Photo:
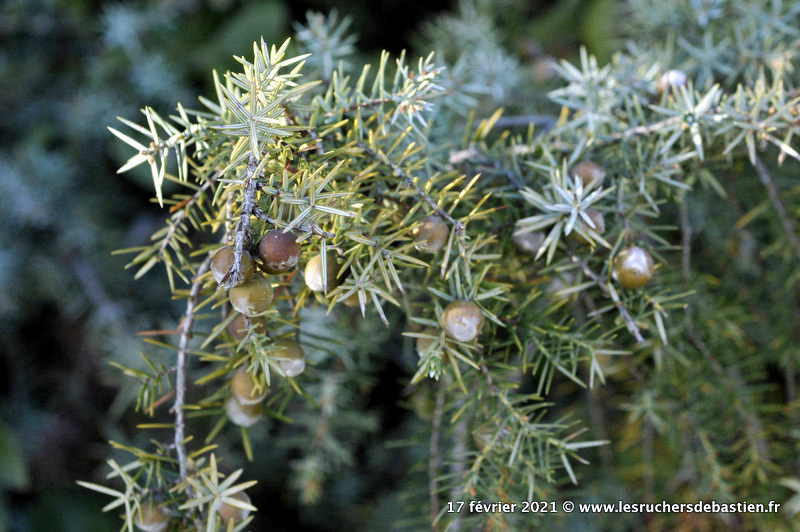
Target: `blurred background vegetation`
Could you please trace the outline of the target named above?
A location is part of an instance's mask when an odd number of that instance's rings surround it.
[[[135,333],[142,329],[172,329],[183,310],[165,299],[167,280],[157,269],[136,282],[124,268],[127,258],[111,255],[112,250],[144,244],[167,215],[150,201],[153,185],[147,172],[114,174],[129,152],[106,131],[117,115],[138,120],[138,108],[148,104],[167,115],[178,101],[192,105],[198,94],[211,94],[211,68],[223,71],[236,66],[231,54],[247,54],[256,38],[278,43],[293,34],[308,10],[328,11],[332,8],[352,18],[351,30],[359,36],[353,63],[374,61],[380,50],[428,52],[424,47],[441,16],[457,7],[453,0],[406,1],[238,0],[172,0],[125,2],[78,0],[3,0],[0,9],[0,250],[0,530],[43,530],[106,531],[118,528],[117,516],[98,513],[107,500],[74,485],[77,478],[102,482],[102,466],[109,453],[108,440],[130,441],[144,436],[133,428],[142,418],[130,410],[137,386],[106,362],[110,360],[133,364],[144,347]],[[399,400],[408,370],[391,355],[379,361],[378,377],[385,383],[367,399],[379,422],[372,441],[361,442],[355,463],[327,482],[324,499],[305,507],[287,483],[289,451],[276,447],[256,457],[246,476],[261,482],[250,493],[259,509],[270,509],[271,529],[339,530],[356,528],[356,523],[391,519],[398,480],[417,459],[412,448],[401,451],[376,443],[406,437],[413,408]],[[514,97],[543,102],[550,70],[548,56],[572,58],[583,43],[602,63],[619,44],[611,0],[514,1],[496,0],[493,23],[507,52],[518,61],[532,90]],[[443,51],[452,61],[461,51],[457,42]]]

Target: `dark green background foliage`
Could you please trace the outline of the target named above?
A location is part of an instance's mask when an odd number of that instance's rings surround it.
[[[730,93],[738,82],[753,86],[759,69],[797,58],[748,55],[730,35],[722,44],[711,36],[727,15],[745,17],[748,3],[689,0],[674,3],[631,0],[622,4],[610,0],[514,1],[480,2],[476,17],[455,17],[456,3],[197,0],[116,3],[79,0],[5,0],[0,7],[0,349],[0,530],[115,530],[120,524],[116,511],[99,513],[107,498],[74,485],[78,478],[104,484],[106,458],[128,459],[106,445],[109,440],[145,447],[151,438],[169,441],[169,431],[135,429],[146,417],[132,408],[139,386],[107,362],[142,367],[139,352],[153,350],[135,335],[139,330],[174,329],[183,312],[183,301],[170,301],[167,279],[159,267],[134,282],[125,257],[111,251],[145,244],[167,217],[155,202],[147,165],[116,175],[131,151],[107,133],[118,115],[140,122],[139,109],[147,104],[166,116],[178,101],[194,108],[197,94],[213,95],[211,72],[238,68],[231,54],[249,55],[254,39],[279,44],[305,22],[307,9],[327,12],[332,6],[353,19],[349,30],[359,37],[347,61],[357,73],[364,62],[376,62],[380,50],[438,51],[446,62],[478,77],[487,91],[474,106],[479,120],[504,106],[506,116],[524,113],[556,118],[561,110],[546,94],[565,83],[550,77],[549,56],[577,61],[580,44],[603,65],[632,38],[642,50],[654,43],[667,43],[652,54],[681,58],[673,67],[689,69],[701,95],[715,79]],[[587,391],[557,372],[549,388],[547,421],[582,419],[591,440],[610,440],[611,444],[582,452],[591,465],[573,464],[580,483],[573,487],[563,470],[536,498],[590,502],[778,501],[794,511],[800,506],[799,414],[796,393],[800,317],[799,270],[784,220],[794,233],[800,206],[796,161],[789,157],[777,167],[778,148],[765,145],[763,155],[774,182],[766,189],[745,156],[714,155],[686,164],[690,194],[675,193],[646,228],[666,239],[658,244],[659,282],[689,291],[690,312],[673,308],[666,323],[670,342],[662,346],[654,320],[643,326],[647,341],[624,356],[601,357],[608,382]],[[314,436],[271,418],[252,430],[256,459],[247,463],[236,432],[218,438],[227,471],[243,467],[259,484],[248,491],[259,510],[252,530],[344,530],[425,529],[429,528],[427,461],[433,384],[409,385],[418,359],[401,312],[392,310],[390,327],[354,316],[350,323],[320,322],[305,341],[314,346],[327,327],[340,327],[334,339],[356,368],[338,386],[347,407],[331,419],[332,431],[359,426],[353,438],[340,437],[344,453],[318,478],[304,478],[303,449]],[[577,530],[797,528],[792,513],[774,515],[558,515],[529,521],[547,529]],[[532,277],[569,284],[575,279],[509,251],[510,278],[529,287]],[[779,8],[779,14],[751,9],[752,24],[785,29],[797,45],[798,9]],[[640,175],[639,153],[626,144],[613,153],[615,177]],[[517,377],[521,391],[536,393],[541,376],[530,370]],[[532,205],[516,202],[517,219],[537,214]],[[464,21],[463,42],[441,36]],[[786,212],[781,217],[768,190],[777,191]],[[769,50],[772,35],[766,30],[760,44],[752,50]],[[620,322],[621,348],[634,346]],[[691,244],[691,263],[685,263],[680,244]],[[322,494],[312,502],[309,490],[318,481]],[[798,73],[787,68],[786,78],[798,87]],[[511,228],[499,227],[506,250]],[[445,423],[459,405],[447,404]],[[703,54],[704,41],[720,47]],[[512,520],[511,529],[525,526],[526,520]],[[164,196],[179,190],[167,182]],[[499,126],[486,141],[497,141]]]

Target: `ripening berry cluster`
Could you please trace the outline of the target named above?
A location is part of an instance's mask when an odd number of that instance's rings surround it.
[[[267,335],[265,314],[273,303],[273,290],[267,275],[283,275],[293,272],[298,265],[303,250],[294,233],[273,229],[265,234],[259,242],[255,259],[246,249],[242,251],[240,273],[241,283],[228,289],[228,297],[231,305],[238,314],[228,326],[228,331],[237,342],[242,342],[249,333]],[[438,351],[445,360],[440,344],[445,336],[460,342],[471,342],[479,336],[484,324],[484,316],[478,305],[469,300],[454,300],[445,307],[439,318],[441,331],[428,328],[418,337],[416,348],[421,357],[429,351]],[[262,411],[262,402],[268,394],[268,386],[263,375],[256,377],[241,368],[233,373],[230,383],[231,395],[225,406],[228,418],[238,426],[250,427],[259,421]],[[653,275],[654,264],[650,254],[639,246],[632,245],[617,252],[613,262],[612,278],[624,288],[636,289],[646,284]],[[305,284],[313,292],[328,293],[337,287],[342,276],[335,252],[328,250],[324,256],[318,253],[307,260],[303,271]],[[447,245],[450,229],[445,221],[435,214],[421,220],[411,231],[417,251],[435,255]],[[268,349],[285,377],[296,377],[305,369],[305,355],[299,343],[289,339],[280,339],[272,342]],[[577,223],[581,230],[571,232],[569,236],[576,244],[590,245],[584,234],[602,236],[606,229],[605,219],[600,211],[588,207],[585,211],[588,221],[579,216]],[[579,179],[586,188],[602,187],[607,171],[595,161],[583,160],[572,168],[571,175]],[[235,250],[230,246],[219,249],[212,259],[211,268],[215,280],[220,284],[227,279],[235,261]],[[547,237],[542,231],[516,232],[511,240],[522,253],[536,256]],[[347,306],[360,306],[357,292],[343,301]]]
[[[458,300],[452,302],[445,307],[439,321],[446,336],[461,342],[472,342],[480,333],[485,320],[479,307],[472,301]],[[636,289],[646,284],[653,275],[654,265],[651,255],[639,246],[633,245],[618,252],[613,262],[612,278],[625,288]],[[436,253],[446,245],[449,234],[447,224],[437,216],[429,216],[421,221],[412,231],[416,242],[417,249],[426,253]],[[606,224],[602,212],[588,207],[585,212],[591,224],[579,217],[576,225],[580,226],[581,231],[573,231],[568,235],[575,243],[587,245],[591,243],[582,235],[586,234],[602,236],[606,229]],[[585,188],[601,187],[606,176],[606,169],[592,160],[585,160],[576,164],[572,169],[571,174],[580,179]],[[512,238],[514,245],[523,253],[534,256],[538,253],[547,237],[541,230],[515,233]],[[441,348],[439,337],[441,332],[427,327],[417,338],[416,349],[420,357],[425,356],[429,351],[440,352],[443,361],[447,361],[446,355]]]
[[[228,288],[228,300],[236,314],[226,327],[228,332],[239,345],[251,335],[268,336],[266,313],[273,304],[274,292],[268,276],[292,274],[298,266],[303,250],[294,233],[273,228],[260,239],[255,257],[247,250],[242,250],[239,272],[240,284]],[[429,327],[420,332],[415,347],[421,358],[435,351],[445,363],[449,360],[441,344],[446,337],[459,342],[472,342],[481,334],[485,319],[480,307],[472,300],[460,299],[447,304],[439,317],[440,330]],[[270,390],[263,374],[256,376],[241,367],[233,371],[229,382],[230,394],[225,404],[225,413],[231,422],[242,427],[251,427],[261,419],[264,401]],[[612,278],[624,288],[637,289],[646,284],[653,275],[654,265],[651,255],[639,246],[633,245],[618,251],[613,261]],[[312,292],[329,293],[337,287],[342,276],[335,251],[327,251],[324,260],[322,254],[317,254],[308,259],[303,270],[304,282]],[[415,247],[421,253],[436,254],[446,247],[451,231],[445,221],[436,214],[421,220],[412,230]],[[303,373],[306,363],[304,351],[297,341],[289,339],[276,339],[266,347],[275,365],[283,376],[293,378]],[[151,501],[143,501],[137,514],[136,527],[147,532],[165,531],[172,517],[168,507],[157,505]],[[605,219],[599,210],[589,208],[584,211],[591,223],[579,217],[577,223],[583,231],[572,231],[569,236],[577,244],[588,245],[592,243],[582,235],[602,236],[606,229]],[[217,283],[222,284],[231,276],[236,253],[231,245],[219,249],[211,259],[211,272]],[[575,165],[571,172],[587,187],[601,187],[607,173],[602,166],[589,159]],[[523,254],[536,256],[547,238],[542,231],[515,232],[512,242]],[[241,522],[250,515],[247,508],[225,504],[220,499],[211,509],[228,525]],[[479,449],[494,433],[494,427],[483,427],[486,432],[473,434]],[[245,492],[238,492],[232,496],[246,507],[251,501]],[[360,306],[357,292],[343,301],[346,306]]]
[[[637,245],[631,245],[615,253],[611,278],[620,285],[628,289],[637,289],[645,285],[654,274],[654,263],[650,254]],[[485,321],[479,307],[470,301],[455,301],[446,306],[440,318],[441,326],[447,336],[458,341],[469,342],[477,337]],[[439,217],[432,216],[422,221],[414,230],[413,234],[428,240],[417,245],[419,250],[434,253],[444,246],[448,235],[447,227]],[[510,450],[512,443],[508,427],[499,427],[493,423],[478,427],[472,434],[475,447],[485,453],[491,441],[493,447]],[[428,326],[417,334],[416,351],[421,359],[436,352],[444,364],[450,360],[441,343],[443,340],[439,331]],[[604,215],[596,209],[589,208],[584,211],[591,221],[591,225],[579,217],[576,223],[583,231],[572,231],[568,236],[575,244],[592,245],[582,234],[595,234],[602,237],[606,230]],[[606,170],[594,161],[585,160],[576,164],[571,171],[572,176],[579,178],[585,188],[601,187],[606,177]],[[512,242],[521,253],[536,257],[546,240],[545,232],[537,231],[514,232]],[[433,406],[420,403],[416,409],[422,417],[428,415]],[[664,83],[673,86],[680,84],[680,80],[676,74]]]
[[[440,318],[440,323],[446,335],[453,339],[463,342],[470,342],[478,336],[484,324],[484,317],[478,306],[471,301],[456,300],[446,306]],[[640,247],[633,245],[618,252],[613,262],[612,278],[625,288],[634,289],[641,287],[649,281],[654,271],[654,263],[649,253]],[[417,250],[434,254],[445,246],[449,233],[447,226],[443,220],[437,216],[431,216],[421,221],[414,229],[412,233],[417,241]],[[585,213],[591,221],[591,226],[580,217],[575,224],[581,226],[582,231],[573,231],[568,235],[575,243],[587,245],[591,243],[580,233],[602,236],[606,229],[605,219],[602,213],[596,209],[588,208]],[[580,179],[584,187],[601,187],[606,176],[606,170],[595,161],[585,160],[576,164],[572,169],[572,175]],[[536,256],[545,241],[546,235],[541,231],[515,232],[511,241],[524,254]],[[440,353],[443,362],[447,362],[447,357],[441,348],[440,341],[435,339],[440,336],[439,331],[427,327],[417,336],[416,349],[419,356],[423,357],[430,351]]]
[[[268,275],[280,275],[288,273],[295,269],[301,255],[302,249],[294,234],[275,229],[266,233],[258,245],[258,255],[255,260],[247,250],[242,251],[240,271],[242,282],[228,290],[228,299],[233,309],[238,313],[227,326],[227,330],[239,344],[251,333],[267,336],[267,321],[263,314],[271,308],[274,294]],[[263,375],[256,377],[241,368],[233,373],[230,382],[231,395],[225,405],[226,416],[236,425],[248,427],[258,422],[262,413],[262,402],[268,394],[268,386]],[[292,378],[301,374],[305,368],[305,355],[299,343],[289,339],[277,339],[270,344],[269,353],[284,376]],[[235,261],[235,249],[229,246],[219,249],[212,258],[211,270],[215,280],[220,283],[227,279]]]
[[[159,505],[151,500],[145,500],[141,502],[134,521],[135,526],[144,532],[162,532],[166,530],[174,517],[170,508],[165,505]],[[233,525],[246,519],[250,515],[250,510],[220,501],[215,504],[217,514],[222,522],[226,525]],[[251,499],[244,491],[239,491],[230,497],[245,505],[251,505]]]
[[[134,520],[135,527],[144,532],[162,532],[166,530],[174,516],[171,509],[165,505],[159,505],[151,500],[144,500],[140,504]],[[215,504],[217,514],[222,522],[226,525],[234,525],[243,521],[250,515],[250,509],[242,508],[220,501]],[[242,490],[230,496],[235,500],[245,505],[250,505],[250,497]]]
[[[636,289],[646,284],[651,278],[654,272],[654,263],[650,253],[638,246],[632,245],[616,253],[613,263],[612,278],[625,288]],[[598,187],[602,185],[606,175],[605,168],[593,161],[585,160],[576,164],[572,170],[572,174],[580,179],[584,187]],[[547,237],[542,231],[516,232],[512,238],[513,243],[521,252],[532,256],[536,255]],[[605,220],[602,213],[595,209],[589,208],[584,211],[592,222],[593,228],[579,217],[576,224],[581,226],[584,233],[588,233],[589,229],[601,237],[606,229]],[[573,231],[568,235],[576,242],[582,244],[590,244],[578,231]],[[670,78],[670,84],[675,85],[679,80]]]
[[[293,233],[275,229],[265,233],[258,246],[258,252],[255,258],[246,250],[242,250],[240,272],[241,283],[228,289],[228,298],[232,308],[238,313],[226,329],[239,344],[251,333],[267,335],[267,321],[264,315],[272,306],[274,294],[268,275],[287,275],[295,270],[302,254],[302,248]],[[241,368],[233,372],[230,382],[231,394],[225,405],[226,414],[230,421],[239,426],[248,427],[257,423],[263,411],[262,401],[266,398],[269,388],[263,375],[257,377]],[[446,306],[440,318],[441,325],[447,335],[458,341],[469,342],[478,336],[484,324],[484,317],[478,306],[470,300],[456,300]],[[307,261],[303,272],[306,286],[315,292],[329,292],[337,287],[341,276],[336,254],[329,250],[325,256],[323,276],[323,258],[321,254],[314,255]],[[445,246],[449,235],[449,227],[440,217],[434,215],[423,219],[412,231],[416,249],[422,253],[435,254]],[[285,377],[296,377],[305,370],[305,355],[299,343],[293,340],[281,339],[272,342],[267,349]],[[226,246],[218,250],[212,258],[211,271],[217,283],[223,283],[229,277],[235,261],[234,247]],[[342,301],[349,306],[359,306],[358,293]]]
[[[268,275],[283,275],[293,272],[298,265],[302,254],[302,247],[293,233],[275,229],[265,233],[258,246],[258,252],[255,258],[246,250],[242,250],[240,272],[241,283],[228,289],[228,299],[233,309],[238,313],[226,328],[235,341],[241,343],[249,333],[267,335],[267,321],[264,315],[271,307],[274,294]],[[225,405],[226,416],[236,425],[250,427],[259,421],[262,411],[262,402],[268,394],[268,386],[263,376],[256,377],[242,368],[233,372],[230,382],[231,395]],[[447,304],[440,317],[441,329],[452,339],[463,342],[473,341],[480,333],[484,323],[482,311],[473,301],[457,300]],[[328,250],[324,262],[325,273],[323,277],[323,258],[320,253],[307,260],[303,272],[305,285],[314,292],[330,292],[338,286],[341,276],[336,253]],[[416,249],[422,253],[435,254],[445,247],[451,230],[440,216],[432,215],[421,220],[412,231]],[[305,355],[299,343],[292,340],[281,339],[272,342],[268,348],[271,356],[286,377],[296,377],[305,369]],[[223,283],[229,277],[235,261],[234,247],[226,246],[218,250],[212,258],[211,271],[217,283]],[[354,307],[360,306],[358,292],[343,300],[344,305]]]

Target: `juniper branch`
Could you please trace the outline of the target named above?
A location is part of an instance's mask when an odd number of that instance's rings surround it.
[[[473,164],[486,166],[490,170],[492,170],[504,175],[517,190],[521,190],[525,185],[516,175],[513,171],[507,168],[503,167],[499,161],[492,161],[490,158],[482,157],[479,159],[471,161]],[[448,161],[451,165],[456,165],[482,155],[478,150],[471,146],[467,148],[451,152]]]
[[[254,176],[256,170],[259,164],[259,161],[255,154],[251,154],[248,164],[246,177],[245,177],[240,219],[238,223],[235,235],[234,254],[234,262],[231,269],[222,281],[223,285],[227,288],[239,285],[242,281],[241,262],[244,249],[245,241],[249,240],[250,218],[255,207],[256,182]]]
[[[464,227],[463,223],[455,219],[448,213],[439,207],[436,202],[417,185],[413,178],[381,152],[375,152],[365,145],[359,144],[360,148],[373,158],[385,164],[390,167],[394,175],[401,178],[409,187],[413,188],[419,197],[428,204],[436,215],[447,220],[455,229],[458,235],[462,235],[464,231]]]
[[[614,304],[625,322],[629,331],[634,337],[637,343],[643,343],[644,339],[639,329],[631,315],[622,303],[614,301]],[[590,277],[600,288],[607,296],[611,295],[609,290],[601,276],[589,268],[585,261],[573,253],[570,259],[575,263],[579,264],[586,275]]]
[[[322,229],[318,224],[311,220],[309,223],[305,223],[295,226],[302,231],[310,232],[324,238],[334,238],[336,233],[329,232]],[[252,213],[255,216],[259,219],[268,223],[276,228],[281,228],[281,226],[275,219],[271,217],[259,207],[254,206]]]
[[[762,183],[767,190],[771,202],[779,218],[785,233],[796,258],[800,259],[800,242],[798,239],[797,234],[788,216],[784,205],[781,199],[780,194],[773,180],[769,171],[760,158],[756,155],[753,162],[757,173]]]
[[[494,395],[498,393],[498,388],[494,385],[491,373],[488,368],[485,359],[482,357],[479,363],[481,370],[485,377],[488,387],[489,391]]]
[[[654,133],[665,129],[677,123],[682,122],[683,118],[680,116],[673,116],[666,119],[651,124],[635,126],[619,132],[614,133],[603,139],[600,139],[595,146],[601,146],[610,144],[627,139],[628,137],[640,135],[643,136],[648,136]]]
[[[438,383],[434,413],[432,423],[428,469],[429,477],[429,489],[431,509],[431,513],[432,531],[437,532],[439,527],[436,521],[440,504],[438,493],[438,483],[437,478],[440,461],[440,436],[446,388],[443,380]]]
[[[180,227],[187,218],[190,208],[199,201],[202,196],[212,187],[219,175],[218,171],[209,177],[192,196],[183,201],[180,209],[171,216],[169,228],[163,239],[158,251],[159,257],[163,257],[164,252],[171,242]]]
[[[647,418],[643,419],[642,450],[642,459],[644,463],[643,471],[644,481],[644,487],[645,501],[649,503],[653,502],[655,498],[654,493],[654,489],[655,479],[653,462],[654,458],[654,428],[652,423]]]
[[[466,441],[467,437],[467,416],[463,415],[456,424],[451,438],[452,446],[450,469],[450,478],[461,479],[466,471],[466,465],[464,460],[468,453]],[[461,514],[457,513],[447,530],[451,532],[456,532],[461,529]],[[457,484],[450,489],[450,495],[452,499],[456,499],[461,495]]]
[[[681,232],[682,274],[686,282],[691,278],[690,266],[691,262],[691,240],[692,228],[688,212],[688,208],[686,204],[686,199],[685,197],[678,201],[679,207],[679,217],[682,231]],[[690,320],[691,307],[687,305],[686,314],[687,320]]]
[[[337,365],[334,374],[326,378],[324,389],[327,393],[324,392],[320,400],[321,408],[319,422],[314,435],[313,448],[318,449],[322,447],[324,440],[330,429],[331,417],[334,412],[334,408],[336,396],[335,392],[340,380],[342,369],[341,365]]]
[[[597,435],[598,439],[611,441],[611,439],[605,417],[605,412],[600,400],[599,395],[600,391],[595,389],[586,388],[584,394],[587,403],[589,414],[593,428],[593,432]],[[605,445],[599,448],[600,458],[606,475],[610,476],[614,476],[614,457],[609,446]]]
[[[685,317],[685,328],[686,334],[692,344],[700,351],[704,358],[732,397],[739,397],[742,401],[735,401],[735,408],[744,421],[745,431],[751,444],[763,456],[767,457],[766,444],[759,435],[763,432],[763,428],[758,417],[744,408],[742,402],[751,403],[746,392],[746,385],[740,373],[734,368],[728,371],[724,368],[705,342],[695,330],[692,318],[692,309],[691,304],[687,306]],[[690,284],[691,274],[690,266],[691,256],[691,237],[692,229],[688,215],[688,210],[684,202],[680,202],[679,214],[682,234],[682,274],[686,283]]]
[[[104,319],[116,326],[124,327],[128,329],[127,324],[124,318],[124,313],[117,303],[110,298],[102,282],[95,269],[90,262],[76,253],[66,257],[66,261],[70,266],[86,294]]]
[[[175,402],[172,409],[175,416],[175,430],[174,441],[179,467],[179,478],[181,482],[186,478],[187,470],[187,460],[184,439],[185,423],[183,410],[186,390],[186,370],[188,345],[192,334],[195,308],[203,282],[201,278],[208,271],[211,261],[210,254],[203,262],[198,269],[187,300],[185,314],[181,326],[181,334],[178,348],[176,366]]]

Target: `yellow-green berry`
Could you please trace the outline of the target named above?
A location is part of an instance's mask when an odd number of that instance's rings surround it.
[[[426,328],[419,333],[429,337],[417,337],[416,344],[416,350],[419,356],[423,356],[433,344],[438,342],[438,339],[440,332],[432,328]],[[431,336],[436,338],[429,338]]]
[[[467,342],[472,340],[478,336],[484,324],[484,318],[482,313],[476,304],[471,301],[463,300],[456,300],[446,306],[441,316],[440,321],[446,333],[453,338],[460,341]]]
[[[139,511],[137,512],[134,521],[135,526],[139,529],[145,532],[160,532],[166,530],[169,520],[169,515],[163,507],[157,505],[151,501],[143,501],[140,505]]]
[[[239,523],[248,517],[250,513],[250,509],[242,508],[225,503],[221,505],[217,511],[224,525],[227,525],[229,521],[233,520],[234,523]],[[241,491],[232,495],[231,498],[238,500],[247,504],[251,504],[251,500],[245,492]]]
[[[273,347],[270,351],[270,355],[274,358],[277,364],[286,375],[288,377],[295,377],[303,372],[305,367],[305,358],[303,349],[298,342],[291,340],[283,339],[274,342]]]
[[[231,390],[233,395],[241,405],[251,405],[259,403],[266,397],[268,390],[265,383],[262,385],[260,393],[256,388],[256,384],[250,374],[243,370],[237,370],[231,378]]]
[[[212,274],[217,283],[220,283],[233,266],[234,262],[235,251],[233,247],[227,246],[218,250],[213,257],[211,263],[211,268]],[[249,253],[243,250],[241,260],[241,281],[245,282],[249,280],[255,271],[254,263]]]
[[[446,243],[449,235],[449,231],[447,225],[440,217],[434,215],[425,218],[412,230],[412,234],[416,243],[415,247],[419,250],[424,252],[433,254],[440,250]]]
[[[614,264],[613,276],[623,287],[634,289],[641,287],[651,279],[654,271],[654,264],[652,258],[648,252],[637,246],[631,246],[619,252],[615,259]]]
[[[235,396],[231,396],[227,401],[225,405],[225,410],[228,418],[235,424],[239,426],[248,427],[255,425],[260,419],[263,408],[261,403],[249,405],[243,405],[237,400]]]
[[[267,321],[264,317],[258,316],[247,318],[244,314],[238,313],[228,325],[227,330],[237,342],[241,342],[245,337],[248,329],[247,322],[248,320],[256,333],[266,335],[267,333],[267,329],[266,325]]]
[[[270,283],[266,277],[259,275],[247,282],[238,286],[232,287],[229,291],[229,300],[233,308],[239,312],[248,316],[254,316],[262,313],[269,309],[273,300],[273,291]]]
[[[322,259],[322,255],[318,254],[311,258],[306,265],[304,273],[305,284],[313,291],[318,292],[323,292]],[[335,254],[329,252],[326,257],[327,290],[331,292],[338,284],[337,276],[338,272],[338,263],[337,265]]]

